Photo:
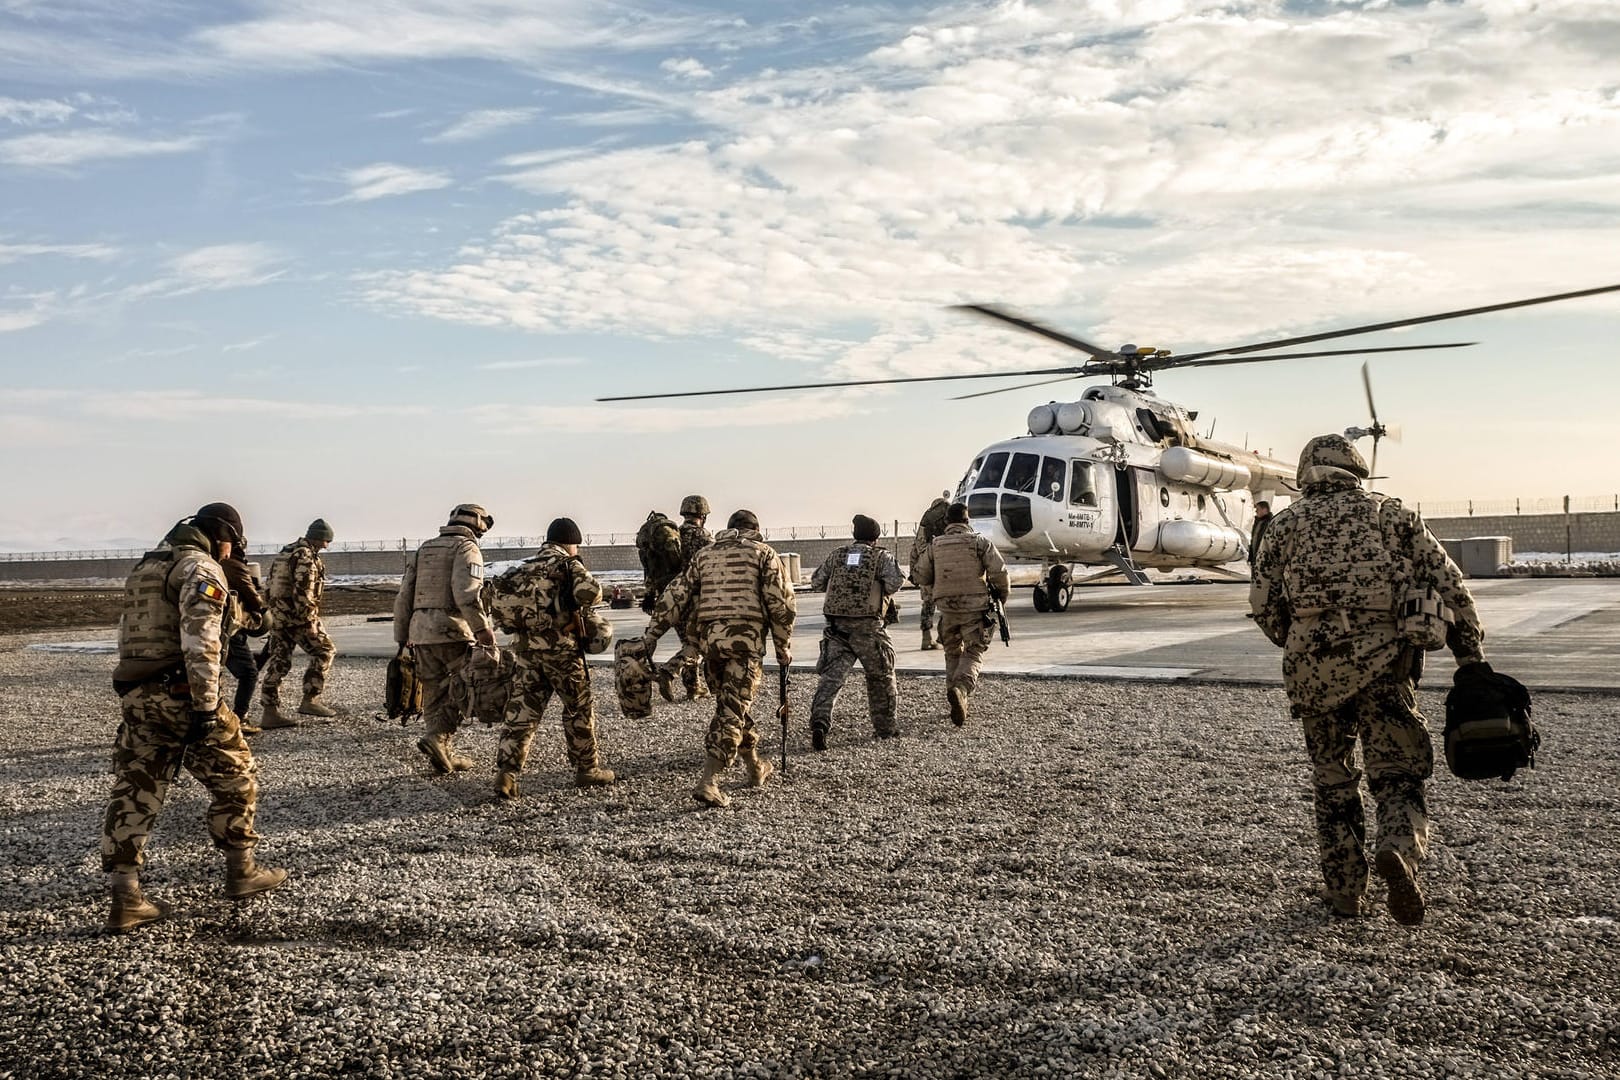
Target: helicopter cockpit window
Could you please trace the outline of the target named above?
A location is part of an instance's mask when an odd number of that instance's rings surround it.
[[[1061,502],[1067,463],[1060,459],[1046,457],[1042,459],[1040,477],[1036,487],[1036,494],[1055,502]]]
[[[1095,507],[1098,505],[1093,466],[1090,462],[1077,460],[1072,462],[1073,468],[1069,499],[1070,505]]]
[[[957,488],[958,502],[961,494],[972,489],[984,460],[984,456],[980,456],[975,459]]]
[[[993,491],[983,493],[976,493],[969,496],[967,502],[968,513],[970,518],[992,518],[996,516],[997,508],[997,496]]]
[[[997,452],[987,456],[974,484],[974,489],[993,488],[999,486],[1005,469],[1008,456],[1008,452]]]
[[[1014,453],[1002,485],[1005,489],[1022,492],[1029,492],[1034,490],[1038,478],[1040,455],[1026,453]]]

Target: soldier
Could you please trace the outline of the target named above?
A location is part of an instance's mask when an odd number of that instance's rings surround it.
[[[302,684],[303,695],[298,713],[329,718],[338,713],[320,699],[336,648],[320,622],[320,608],[325,579],[325,565],[319,553],[329,546],[335,535],[330,525],[318,518],[309,525],[304,537],[284,547],[273,562],[268,581],[269,599],[274,618],[263,679],[261,727],[267,729],[295,727],[298,721],[282,713],[279,706],[279,685],[290,670],[295,648],[302,648],[309,657]]]
[[[396,643],[412,647],[422,698],[426,734],[416,744],[438,774],[470,769],[474,762],[454,751],[453,737],[466,718],[465,703],[452,692],[474,645],[495,652],[496,643],[493,625],[480,600],[485,568],[478,540],[492,527],[494,518],[478,504],[462,504],[455,507],[438,536],[424,542],[406,568],[394,608],[394,635]]]
[[[895,653],[884,623],[884,609],[904,581],[894,556],[876,543],[881,531],[877,520],[859,514],[853,518],[853,543],[836,548],[812,575],[812,589],[826,592],[823,610],[826,619],[818,668],[820,678],[811,708],[812,746],[817,751],[825,751],[833,707],[853,665],[858,659],[866,676],[869,709],[876,738],[889,738],[898,734],[895,718],[897,690],[894,668]]]
[[[674,629],[681,643],[681,649],[658,673],[660,691],[666,700],[673,700],[671,684],[677,673],[685,691],[685,700],[690,701],[709,695],[701,677],[700,646],[686,626],[678,624]],[[703,495],[689,495],[683,499],[679,509],[682,519],[679,529],[683,570],[691,565],[697,553],[713,543],[715,539],[705,526],[711,506]]]
[[[990,542],[970,529],[966,504],[955,503],[948,506],[946,530],[921,553],[911,571],[914,582],[932,591],[933,600],[940,612],[940,639],[945,651],[948,701],[952,723],[962,727],[968,715],[970,697],[976,686],[984,652],[990,643],[993,623],[991,604],[1006,599],[1009,582],[1002,556]]]
[[[259,676],[259,659],[249,641],[249,637],[262,637],[268,633],[273,620],[263,596],[259,580],[245,558],[247,542],[244,537],[241,551],[233,546],[229,555],[218,559],[231,591],[242,609],[244,625],[231,634],[225,649],[224,666],[237,681],[233,704],[243,734],[250,737],[259,733],[261,729],[248,723],[247,716]]]
[[[908,566],[915,567],[920,557],[945,530],[949,492],[942,492],[942,496],[934,500],[919,521],[911,547]],[[921,649],[927,652],[939,648],[933,636],[934,622],[936,611],[931,587],[920,586],[922,604],[920,618],[922,633]]]
[[[706,806],[725,807],[730,801],[718,786],[718,777],[741,755],[751,787],[762,787],[774,770],[757,752],[758,736],[750,709],[762,676],[761,662],[767,635],[772,639],[778,664],[785,669],[791,662],[791,636],[795,615],[795,600],[775,551],[761,539],[757,517],[749,510],[737,510],[711,545],[698,552],[691,566],[667,588],[647,628],[644,644],[650,656],[660,636],[674,624],[692,622],[703,651],[706,677],[717,703],[706,739],[704,771],[692,797]]]
[[[211,794],[207,828],[226,861],[225,894],[238,900],[274,888],[287,879],[287,870],[257,867],[252,852],[259,838],[253,829],[257,795],[254,760],[234,714],[219,701],[222,644],[242,616],[218,560],[242,542],[242,519],[233,507],[212,502],[169,531],[161,545],[144,556],[128,577],[119,631],[119,662],[112,677],[123,710],[113,755],[115,780],[101,838],[102,866],[109,875],[112,902],[106,929],[118,934],[163,917],[168,908],[144,898],[138,881],[146,844],[169,787],[183,765]]]
[[[1252,570],[1256,555],[1263,539],[1272,521],[1272,516],[1269,502],[1262,500],[1254,502],[1254,515],[1251,531],[1248,560]]]
[[[584,618],[602,599],[602,588],[577,557],[583,534],[569,517],[551,521],[540,553],[491,581],[491,611],[496,622],[516,634],[512,647],[517,666],[512,703],[508,708],[499,744],[495,790],[499,798],[512,799],[519,795],[518,777],[525,765],[533,735],[554,692],[561,700],[565,748],[579,788],[613,784],[615,772],[599,767],[590,679],[583,656]]]
[[[1360,489],[1369,469],[1356,448],[1340,434],[1310,439],[1298,460],[1302,496],[1275,516],[1255,558],[1250,593],[1251,615],[1272,642],[1284,648],[1283,679],[1293,715],[1300,720],[1311,760],[1318,842],[1327,903],[1336,916],[1361,916],[1368,879],[1363,802],[1355,760],[1356,740],[1378,812],[1373,867],[1388,884],[1388,911],[1401,924],[1418,925],[1424,916],[1424,900],[1416,875],[1427,845],[1428,823],[1424,782],[1432,773],[1433,751],[1425,720],[1416,708],[1414,692],[1424,650],[1448,646],[1460,666],[1483,660],[1483,628],[1460,572],[1418,516],[1397,500]]]

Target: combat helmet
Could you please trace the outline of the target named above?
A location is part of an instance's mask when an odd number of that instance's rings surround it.
[[[1298,469],[1302,476],[1308,468],[1334,468],[1346,471],[1361,479],[1368,479],[1370,471],[1366,461],[1351,441],[1341,434],[1323,434],[1310,439],[1301,452],[1298,463]]]
[[[591,654],[599,654],[605,652],[613,643],[613,627],[611,622],[593,609],[586,609],[581,613],[584,633],[580,643],[585,652]]]
[[[480,505],[463,503],[456,506],[451,512],[448,525],[468,527],[482,537],[494,524],[494,517]]]
[[[710,512],[710,505],[704,496],[695,494],[686,496],[680,504],[679,513],[683,516],[698,516],[707,517]]]

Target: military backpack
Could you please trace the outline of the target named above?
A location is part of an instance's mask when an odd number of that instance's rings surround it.
[[[1512,677],[1494,671],[1487,662],[1459,666],[1454,677],[1454,685],[1446,698],[1445,751],[1448,769],[1459,778],[1471,780],[1510,779],[1519,768],[1533,768],[1541,738],[1531,718],[1531,701],[1527,689]]]
[[[388,719],[398,719],[403,726],[410,718],[422,714],[422,688],[416,674],[414,658],[409,647],[401,645],[397,654],[387,665],[385,688],[385,708]]]
[[[660,590],[683,570],[683,557],[679,529],[672,520],[660,512],[652,511],[636,534],[637,552],[650,589]]]

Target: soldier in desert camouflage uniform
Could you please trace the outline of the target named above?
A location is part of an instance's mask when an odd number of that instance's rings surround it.
[[[718,785],[718,778],[739,756],[744,760],[750,786],[762,787],[774,769],[757,752],[758,737],[751,709],[762,675],[761,663],[767,636],[773,641],[778,664],[786,668],[791,662],[791,636],[795,615],[795,600],[775,551],[762,540],[757,517],[749,510],[737,510],[711,545],[698,552],[691,566],[664,591],[643,638],[649,655],[664,632],[678,623],[692,623],[702,646],[707,680],[717,706],[706,738],[704,771],[692,797],[707,806],[724,807],[730,802]]]
[[[407,565],[394,607],[394,636],[396,643],[411,647],[422,692],[422,706],[426,733],[417,745],[436,773],[471,769],[474,762],[454,751],[453,737],[467,717],[465,696],[456,693],[459,678],[475,647],[496,653],[495,630],[480,601],[485,567],[478,541],[493,525],[493,516],[478,504],[459,504],[437,536],[424,542]]]
[[[912,581],[930,590],[941,615],[940,641],[945,651],[948,702],[952,723],[962,727],[968,715],[971,695],[976,687],[983,656],[991,640],[993,621],[990,611],[992,603],[1006,598],[1009,582],[1003,558],[993,545],[969,526],[966,505],[959,503],[949,505],[946,530],[912,564]]]
[[[1360,489],[1369,469],[1356,448],[1341,435],[1323,435],[1308,441],[1298,462],[1302,497],[1274,516],[1255,556],[1250,596],[1251,614],[1271,641],[1284,648],[1283,676],[1293,715],[1301,721],[1312,766],[1316,822],[1326,901],[1337,915],[1363,914],[1368,877],[1363,803],[1354,745],[1360,739],[1364,769],[1378,810],[1373,869],[1387,882],[1389,911],[1402,924],[1415,925],[1423,919],[1424,899],[1416,875],[1427,845],[1428,821],[1424,782],[1432,773],[1433,751],[1426,723],[1414,704],[1415,678],[1424,650],[1446,645],[1461,665],[1483,660],[1481,623],[1460,572],[1417,514],[1396,500]]]
[[[582,534],[573,520],[559,517],[549,525],[545,543],[537,555],[490,581],[490,611],[497,625],[515,635],[512,648],[517,665],[514,685],[499,744],[495,790],[499,797],[509,799],[519,795],[518,780],[540,719],[554,692],[561,700],[563,730],[567,756],[575,771],[575,782],[580,788],[614,783],[615,773],[599,766],[591,685],[583,654],[583,617],[602,601],[602,588],[577,557]]]
[[[279,687],[290,670],[295,648],[302,648],[310,658],[303,677],[303,695],[298,713],[328,718],[338,714],[321,699],[336,649],[320,622],[320,609],[326,574],[320,552],[330,545],[335,533],[323,519],[317,519],[308,526],[305,536],[284,547],[273,562],[266,590],[274,620],[270,634],[269,651],[263,675],[261,728],[268,729],[297,726],[297,721],[280,711]]]
[[[682,646],[676,655],[658,671],[659,690],[666,700],[673,700],[672,683],[677,674],[685,690],[685,699],[689,701],[708,696],[701,675],[701,649],[694,632],[685,625],[678,624],[673,628]],[[691,565],[697,553],[713,543],[714,539],[705,526],[711,506],[703,495],[689,495],[683,499],[679,509],[682,519],[679,529],[683,570]]]
[[[841,689],[855,662],[860,662],[866,677],[868,703],[875,735],[880,738],[897,736],[896,715],[897,684],[894,673],[895,653],[884,622],[884,610],[893,595],[904,581],[894,556],[876,543],[881,533],[877,520],[858,514],[853,518],[853,543],[835,549],[812,575],[812,589],[826,592],[823,610],[826,621],[818,666],[820,678],[811,707],[812,746],[817,751],[825,750],[833,709]]]
[[[253,857],[257,792],[254,760],[235,715],[219,699],[223,643],[243,619],[218,560],[241,543],[242,519],[228,503],[210,503],[188,522],[175,525],[159,547],[145,555],[128,577],[119,629],[119,661],[112,679],[123,711],[113,755],[115,779],[101,838],[101,864],[110,877],[112,900],[107,929],[119,934],[162,917],[168,908],[145,899],[138,883],[146,844],[170,786],[183,765],[210,793],[208,827],[214,843],[226,856],[226,895],[240,899],[276,887],[287,878],[286,870],[257,867]]]
[[[943,532],[947,524],[946,517],[949,504],[947,492],[932,502],[919,521],[913,539],[909,555],[908,565],[914,567],[922,555]],[[919,585],[921,596],[920,622],[922,631],[921,650],[928,651],[938,649],[939,645],[934,639],[933,634],[936,611],[932,588]]]

